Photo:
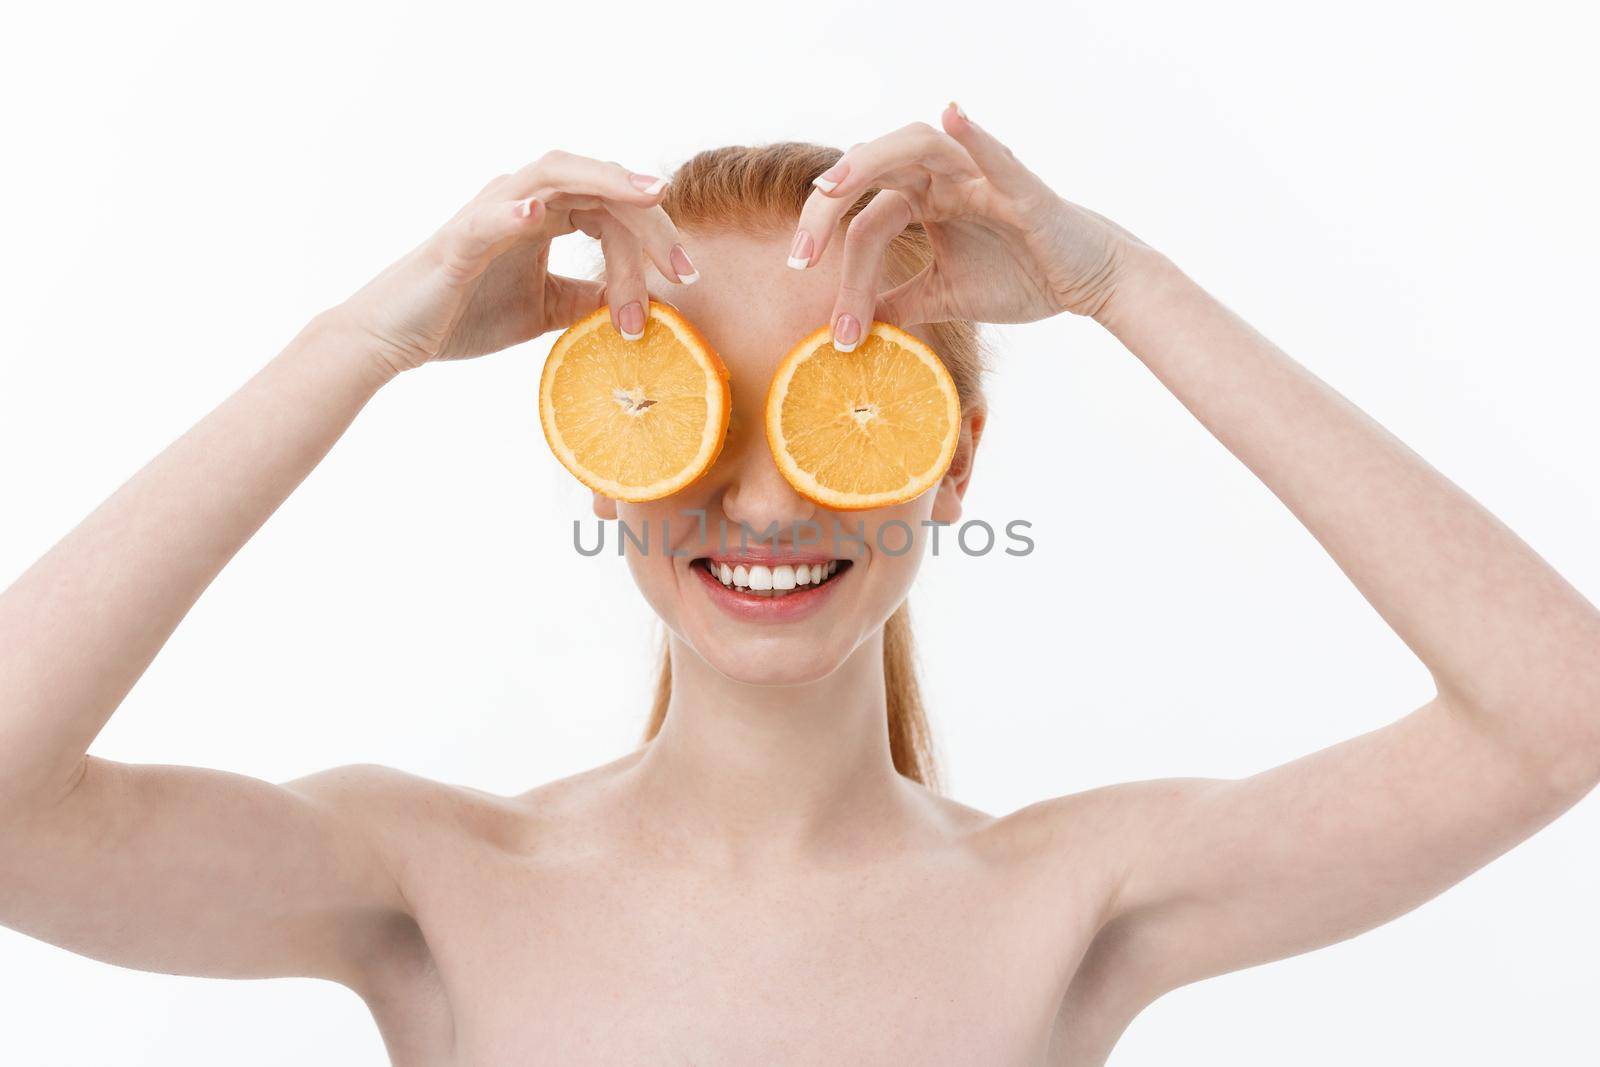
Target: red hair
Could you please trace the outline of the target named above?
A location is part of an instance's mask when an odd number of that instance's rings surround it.
[[[793,228],[812,189],[812,181],[841,158],[840,150],[810,144],[790,142],[751,147],[733,146],[700,152],[673,172],[662,206],[680,229],[703,232],[782,232]],[[883,652],[888,734],[894,767],[902,775],[935,789],[939,780],[931,734],[920,694],[908,610],[903,603],[883,626]],[[963,415],[981,405],[982,357],[975,322],[951,321],[925,326],[933,347],[949,369],[961,398]],[[885,254],[886,281],[892,285],[910,278],[932,260],[932,247],[922,227],[914,223],[892,241]],[[660,677],[645,735],[646,742],[658,733],[666,717],[671,690],[671,657],[663,653]],[[864,207],[876,190],[869,190],[846,212],[846,224]]]

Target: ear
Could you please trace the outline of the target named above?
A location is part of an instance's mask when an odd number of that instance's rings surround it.
[[[616,501],[595,491],[593,495],[593,510],[596,517],[602,520],[614,520],[618,517]]]
[[[971,476],[976,452],[986,421],[986,412],[979,407],[964,417],[953,460],[938,488],[932,512],[932,521],[953,523],[959,520],[962,510],[962,502]]]

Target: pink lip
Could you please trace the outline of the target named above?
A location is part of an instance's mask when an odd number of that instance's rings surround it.
[[[831,596],[834,588],[845,576],[840,574],[820,585],[796,590],[782,597],[756,597],[739,593],[721,583],[702,565],[691,563],[689,568],[698,578],[715,604],[732,617],[746,622],[792,622],[806,617],[819,610]],[[756,558],[763,562],[788,562],[788,556],[765,555]],[[827,557],[813,559],[805,558],[810,562],[823,562]],[[802,562],[802,557],[794,556],[795,563]],[[725,561],[732,565],[735,559],[729,558]]]

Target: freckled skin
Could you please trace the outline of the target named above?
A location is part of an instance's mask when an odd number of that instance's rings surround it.
[[[1042,802],[996,819],[896,775],[885,729],[882,626],[909,589],[923,554],[873,551],[882,524],[958,519],[982,423],[972,418],[945,481],[919,498],[862,516],[865,539],[819,611],[781,623],[742,623],[717,606],[685,557],[629,552],[628,567],[670,634],[674,688],[660,735],[620,761],[508,798],[373,767],[346,767],[282,785],[195,768],[123,765],[85,755],[89,745],[209,582],[310,471],[384,383],[421,362],[481,355],[570,323],[603,300],[597,283],[545,274],[549,239],[582,228],[602,236],[614,315],[647,297],[642,257],[670,264],[692,247],[698,285],[649,284],[702,329],[731,369],[735,404],[726,450],[707,475],[670,500],[594,507],[638,526],[690,507],[756,526],[827,517],[781,479],[760,431],[764,386],[789,344],[841,311],[867,322],[860,257],[821,254],[804,273],[785,268],[790,236],[679,234],[659,208],[660,188],[613,165],[556,153],[492,182],[437,234],[336,310],[318,317],[279,357],[129,482],[0,596],[0,922],[61,947],[133,968],[222,977],[322,976],[360,993],[398,1065],[640,1064],[1099,1065],[1141,1008],[1181,984],[1331,944],[1414,908],[1542,827],[1600,781],[1600,614],[1490,514],[1149,249],[1099,217],[1061,199],[953,106],[935,129],[917,124],[853,150],[802,212],[801,227],[826,225],[873,180],[901,177],[884,219],[922,222],[942,255],[924,286],[893,298],[906,321],[1028,321],[1067,311],[1093,316],[1284,502],[1431,672],[1438,695],[1391,725],[1248,779],[1145,781]]]

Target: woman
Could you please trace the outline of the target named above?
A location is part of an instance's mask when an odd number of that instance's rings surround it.
[[[952,104],[937,129],[917,124],[839,154],[797,145],[703,153],[667,182],[559,152],[492,182],[441,230],[343,305],[317,316],[280,356],[140,473],[14,584],[0,605],[0,922],[75,951],[133,967],[216,976],[320,975],[364,997],[397,1064],[650,1063],[1099,1064],[1139,1010],[1176,986],[1340,940],[1406,912],[1521,840],[1585,795],[1600,776],[1600,615],[1488,513],[1146,246],[1105,220],[1062,200]],[[790,343],[824,321],[844,348],[876,317],[915,327],[950,364],[966,405],[959,454],[942,483],[914,501],[861,516],[865,534],[822,557],[792,542],[720,549],[693,522],[672,524],[672,553],[629,551],[636,583],[670,630],[670,676],[644,748],[610,765],[509,799],[358,766],[278,786],[214,771],[117,765],[84,753],[204,587],[326,453],[369,398],[397,375],[431,361],[477,356],[544,334],[605,302],[623,333],[639,334],[647,299],[671,300],[704,332],[731,368],[736,408],[724,453],[707,475],[670,500],[594,506],[638,528],[690,512],[757,529],[839,521],[795,494],[776,470],[760,428],[766,381]],[[973,323],[1034,321],[1063,311],[1093,317],[1116,335],[1311,531],[1436,678],[1437,697],[1391,726],[1246,780],[1141,782],[1048,801],[996,819],[934,792],[899,611],[921,555],[879,552],[878,527],[957,519],[983,426]],[[833,569],[804,612],[763,613],[708,576],[724,562]],[[577,229],[601,239],[606,285],[546,274],[549,241]]]

